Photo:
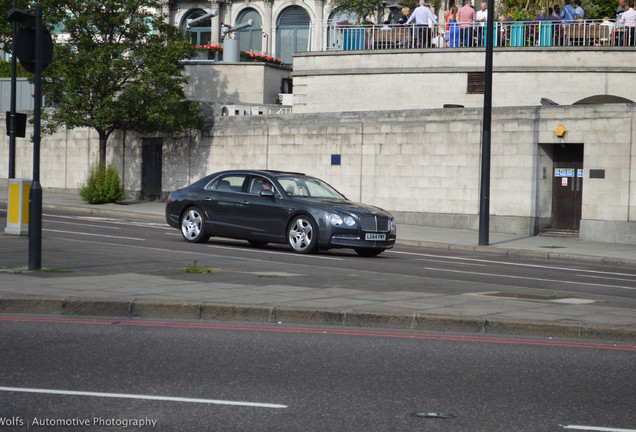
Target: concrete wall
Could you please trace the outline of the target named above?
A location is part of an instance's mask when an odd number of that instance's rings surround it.
[[[291,78],[291,70],[281,66],[260,62],[249,62],[234,63],[199,61],[192,61],[187,63],[185,72],[189,77],[189,82],[184,89],[189,100],[227,104],[275,104],[281,91],[282,78]]]
[[[352,51],[299,53],[294,56],[294,113],[440,108],[447,104],[458,104],[467,107],[483,107],[483,94],[468,94],[467,89],[468,72],[483,72],[485,67],[485,49],[440,48],[434,50]],[[569,105],[586,97],[597,95],[613,95],[636,101],[636,49],[625,47],[556,47],[552,48],[496,48],[493,57],[493,106],[539,106],[541,98],[548,98],[561,105]]]
[[[400,222],[475,229],[478,225],[482,109],[467,108],[265,116],[217,117],[213,127],[199,135],[163,139],[163,191],[169,191],[184,186],[208,173],[231,168],[253,168],[301,171],[325,179],[351,199],[374,204],[395,212]],[[531,235],[550,223],[553,167],[551,152],[555,145],[584,144],[584,184],[580,238],[585,239],[636,244],[636,166],[634,156],[636,106],[632,104],[558,107],[494,108],[492,121],[491,194],[491,231]],[[97,135],[89,130],[76,130],[43,138],[41,183],[44,188],[76,188],[86,177],[91,162],[96,159]],[[142,137],[119,134],[110,138],[108,156],[123,171],[127,189],[140,191]],[[20,140],[18,145],[17,176],[31,178],[31,146],[27,140]],[[0,117],[0,160],[7,161],[8,140],[4,132],[4,119]],[[605,179],[589,179],[589,169],[605,169]],[[563,138],[557,137],[554,129],[563,124],[568,131]],[[341,154],[341,165],[331,165],[332,154]],[[7,178],[7,164],[1,164],[0,178]]]

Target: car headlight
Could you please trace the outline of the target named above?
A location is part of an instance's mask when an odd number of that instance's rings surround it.
[[[354,218],[350,216],[345,216],[344,218],[336,214],[330,214],[328,219],[331,224],[335,226],[339,226],[343,224],[350,227],[355,226],[356,222]]]
[[[344,219],[344,223],[348,226],[352,227],[353,226],[357,223],[356,222],[354,218],[350,216],[346,216]]]
[[[329,218],[329,221],[332,225],[337,226],[341,225],[343,223],[343,219],[338,215],[334,214],[330,214],[328,220]]]
[[[393,233],[397,232],[396,231],[396,222],[394,218],[391,218],[390,223],[390,231]]]

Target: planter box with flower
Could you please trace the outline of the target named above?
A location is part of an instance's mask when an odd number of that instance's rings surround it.
[[[196,46],[197,51],[197,55],[196,60],[206,60],[223,61],[223,50],[221,46],[217,45],[206,44],[202,46]]]
[[[247,51],[241,51],[240,54],[241,61],[263,62],[267,63],[276,64],[280,64],[282,63],[281,59],[266,55]]]

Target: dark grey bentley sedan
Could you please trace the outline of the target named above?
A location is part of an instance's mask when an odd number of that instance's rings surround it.
[[[396,224],[391,214],[379,208],[350,201],[322,180],[299,173],[274,171],[234,170],[211,174],[184,188],[171,192],[167,198],[166,217],[168,224],[180,230],[185,240],[198,243],[205,242],[212,236],[243,239],[256,246],[262,246],[268,243],[289,244],[293,251],[300,253],[312,253],[320,249],[341,248],[352,248],[361,256],[374,256],[394,246],[396,235]]]

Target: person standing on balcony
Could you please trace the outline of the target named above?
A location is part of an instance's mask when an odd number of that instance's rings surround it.
[[[478,46],[485,46],[484,35],[484,31],[487,20],[488,13],[487,8],[487,3],[483,2],[482,1],[480,10],[476,12],[476,21],[478,22],[477,33],[477,42]]]
[[[566,23],[572,22],[576,18],[576,14],[575,10],[572,6],[570,0],[565,0],[564,2],[565,4],[562,10],[561,15],[561,19]]]
[[[458,10],[457,17],[459,24],[461,36],[462,43],[464,47],[473,47],[473,24],[476,19],[476,14],[474,9],[471,4],[471,0],[464,0],[464,6]]]
[[[616,12],[616,16],[617,20],[621,18],[619,17],[626,11],[625,6],[626,5],[625,0],[619,0],[618,2],[618,6]]]
[[[415,9],[407,21],[407,25],[411,24],[411,22],[415,21],[416,27],[416,41],[420,47],[431,47],[431,28],[429,28],[429,20],[436,24],[437,18],[425,4],[424,0],[419,0],[420,6]]]
[[[450,11],[448,15],[446,20],[447,24],[445,35],[445,42],[446,46],[451,47],[459,47],[459,29],[456,15],[458,10],[456,6],[453,6]]]
[[[636,9],[634,9],[634,1],[630,0],[628,4],[628,8],[622,15],[620,21],[625,27],[626,31],[627,41],[626,45],[631,46],[636,46]]]
[[[579,19],[584,20],[585,13],[584,10],[581,5],[582,5],[581,0],[575,0],[574,4],[576,5],[574,7],[576,18],[581,18]]]
[[[555,3],[553,13],[551,17],[552,20],[557,20],[557,21],[561,19],[561,10],[559,5]]]
[[[403,7],[401,11],[402,13],[402,15],[398,20],[396,24],[399,26],[405,26],[409,18],[410,10],[408,7]]]

